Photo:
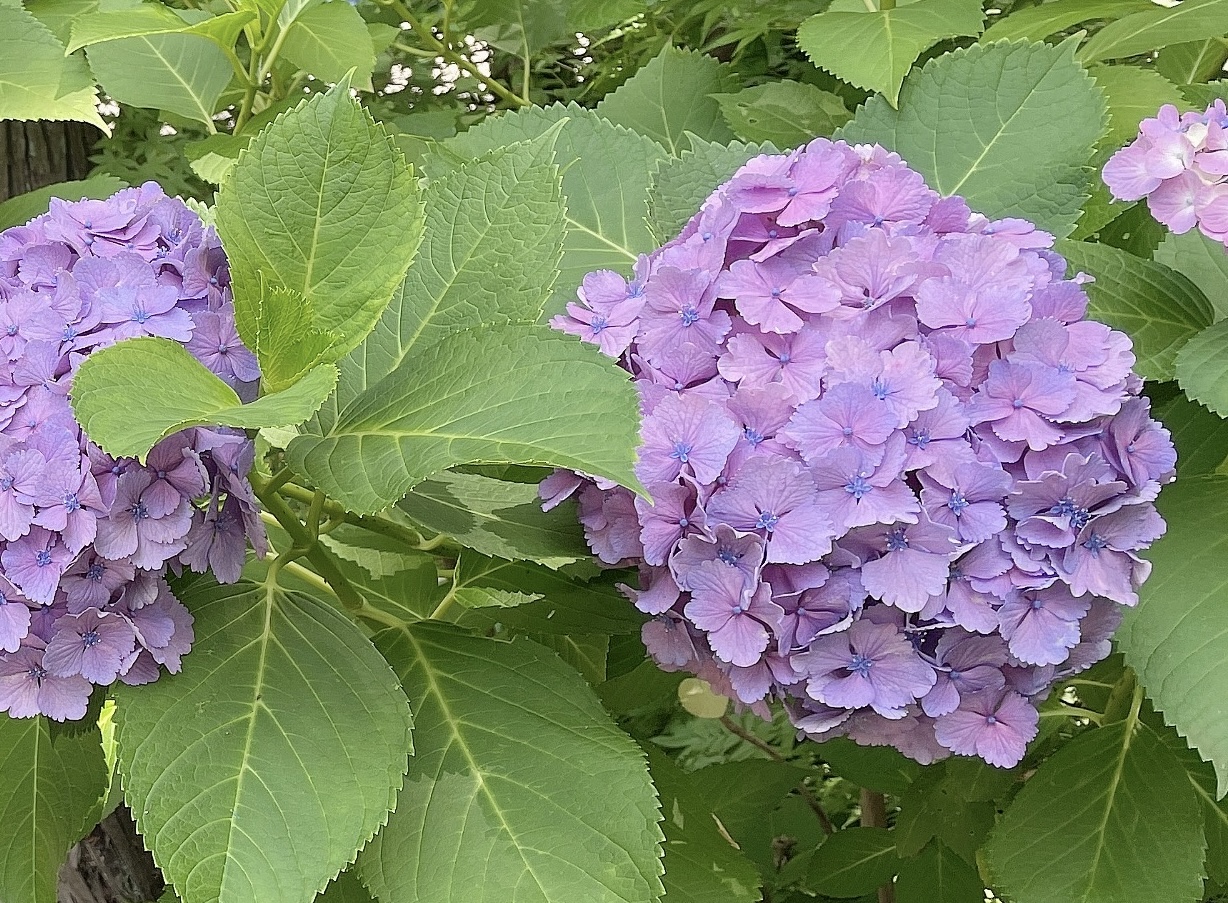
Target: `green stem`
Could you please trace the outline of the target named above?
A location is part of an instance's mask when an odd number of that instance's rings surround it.
[[[259,51],[252,45],[248,69],[245,75],[246,85],[243,98],[235,122],[233,133],[239,133],[252,114],[255,98],[258,90],[259,82],[257,75],[259,67]]]
[[[880,5],[879,7],[881,11],[886,11],[894,9],[896,6],[896,0],[880,0]]]
[[[1072,717],[1085,718],[1098,726],[1101,722],[1103,717],[1100,713],[1081,707],[1064,704],[1059,708],[1041,713],[1041,717]]]
[[[445,616],[455,604],[456,595],[456,584],[454,579],[453,582],[445,596],[432,612],[429,617],[430,620],[443,620]]]
[[[721,724],[726,730],[748,743],[764,752],[772,759],[779,762],[786,762],[785,757],[773,746],[752,733],[745,730],[728,716],[724,715],[719,720]],[[818,799],[803,781],[797,787],[799,794],[815,814],[824,833],[829,835],[834,833],[834,827]]]
[[[400,542],[418,551],[430,552],[435,550],[457,548],[453,540],[445,534],[440,534],[428,539],[413,529],[380,516],[359,516],[346,511],[344,506],[332,501],[326,501],[323,510],[330,518],[340,518],[346,523]],[[314,491],[298,485],[284,481],[277,489],[279,495],[310,505],[317,495]]]
[[[523,99],[496,80],[484,74],[469,60],[462,54],[456,52],[447,44],[437,38],[409,9],[401,0],[377,0],[382,4],[388,6],[408,24],[422,42],[431,50],[484,84],[498,97],[510,105],[517,108],[531,105]]]
[[[397,628],[402,628],[406,626],[407,622],[389,613],[374,607],[364,601],[362,607],[352,612],[355,616],[379,625]],[[287,562],[283,569],[287,572],[292,574],[298,579],[309,584],[319,591],[338,598],[336,593],[329,584],[313,571],[295,562]]]
[[[344,575],[336,561],[326,548],[319,544],[286,503],[275,491],[268,491],[269,483],[262,482],[254,473],[252,479],[255,492],[265,508],[290,535],[293,545],[291,553],[302,548],[302,553],[313,565],[319,574],[329,585],[337,597],[349,611],[357,613],[366,603]],[[275,575],[276,571],[271,569],[270,576]],[[272,568],[279,567],[276,560]]]

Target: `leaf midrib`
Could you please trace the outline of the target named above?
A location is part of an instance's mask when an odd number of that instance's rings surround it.
[[[500,804],[486,782],[485,773],[477,761],[459,729],[459,720],[455,717],[439,684],[436,673],[426,657],[422,646],[410,630],[403,630],[402,634],[413,648],[416,660],[420,666],[428,684],[428,691],[434,697],[454,742],[469,765],[480,792],[488,801],[528,873],[533,879],[544,900],[548,899],[549,895],[520,844],[517,835],[512,829]]]

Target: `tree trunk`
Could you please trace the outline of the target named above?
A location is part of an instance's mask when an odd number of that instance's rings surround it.
[[[58,182],[84,179],[90,170],[88,155],[99,133],[92,126],[74,122],[32,122],[0,121],[0,201]]]
[[[122,806],[100,824],[71,851],[59,874],[58,903],[144,903],[158,899],[164,888],[164,883],[149,854],[144,848],[127,809]],[[0,121],[0,201],[55,183],[86,178],[90,170],[88,156],[99,133],[91,126],[74,122],[30,122]]]
[[[145,903],[157,900],[165,886],[151,856],[144,848],[127,807],[122,806],[105,819],[83,840],[73,848],[59,873],[58,903]]]

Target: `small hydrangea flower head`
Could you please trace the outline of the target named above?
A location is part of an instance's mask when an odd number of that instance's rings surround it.
[[[145,463],[110,457],[88,439],[75,420],[68,398],[75,369],[92,352],[135,336],[157,336],[179,342],[239,393],[250,394],[260,375],[256,360],[236,335],[227,264],[216,235],[184,204],[150,183],[103,200],[52,201],[49,213],[0,234],[0,589],[0,711],[19,718],[41,714],[56,720],[83,718],[93,687],[119,681],[148,684],[164,669],[175,672],[193,643],[192,618],[163,580],[168,569],[212,570],[223,582],[238,580],[249,540],[260,550],[265,544],[248,477],[255,450],[244,434],[231,430],[192,429],[166,438],[151,450]]]
[[[556,327],[598,347],[634,376],[644,413],[637,471],[648,495],[558,470],[540,486],[546,508],[574,494],[590,546],[604,566],[638,566],[640,584],[622,589],[651,620],[643,628],[644,645],[663,669],[693,672],[741,705],[763,714],[779,703],[802,736],[892,746],[925,764],[955,753],[1007,767],[1019,763],[1038,728],[1037,706],[1054,684],[1105,657],[1123,605],[1133,605],[1149,565],[1139,556],[1165,529],[1153,502],[1176,468],[1173,444],[1141,395],[1129,337],[1085,318],[1084,275],[1068,278],[1052,236],[1019,219],[989,221],[957,197],[941,198],[896,155],[879,148],[818,139],[793,153],[754,158],[714,192],[678,236],[636,263],[633,283],[606,271],[590,274]],[[1228,188],[1207,193],[1228,171],[1228,116],[1221,105],[1202,118],[1165,111],[1110,167],[1134,195],[1228,236]],[[24,528],[23,497],[12,495],[14,529]]]
[[[1113,197],[1118,200],[1135,201],[1146,198],[1152,216],[1174,233],[1185,233],[1196,227],[1206,236],[1228,247],[1228,148],[1225,143],[1226,106],[1222,100],[1216,100],[1201,113],[1191,112],[1180,115],[1174,106],[1165,104],[1155,116],[1142,121],[1136,140],[1114,153],[1101,174]]]

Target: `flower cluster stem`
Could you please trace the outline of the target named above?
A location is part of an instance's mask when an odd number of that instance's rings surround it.
[[[784,762],[785,758],[775,747],[741,727],[727,715],[721,717],[720,722],[724,728],[745,742],[749,743],[762,751],[775,761]],[[799,794],[815,814],[824,833],[829,835],[834,833],[834,827],[818,799],[803,780],[797,787]]]
[[[863,827],[876,827],[887,828],[885,797],[883,793],[861,788],[860,793],[861,823]],[[895,903],[894,886],[890,882],[878,888],[877,893],[878,903]]]
[[[259,482],[256,474],[252,474],[253,484],[257,496],[265,508],[291,537],[293,546],[286,556],[279,556],[270,572],[270,577],[274,578],[278,570],[295,557],[306,557],[344,606],[353,613],[361,612],[366,603],[345,576],[331,554],[299,519],[286,502],[277,492],[268,490],[273,481]],[[318,527],[318,513],[315,521]],[[321,501],[320,510],[325,505]]]

